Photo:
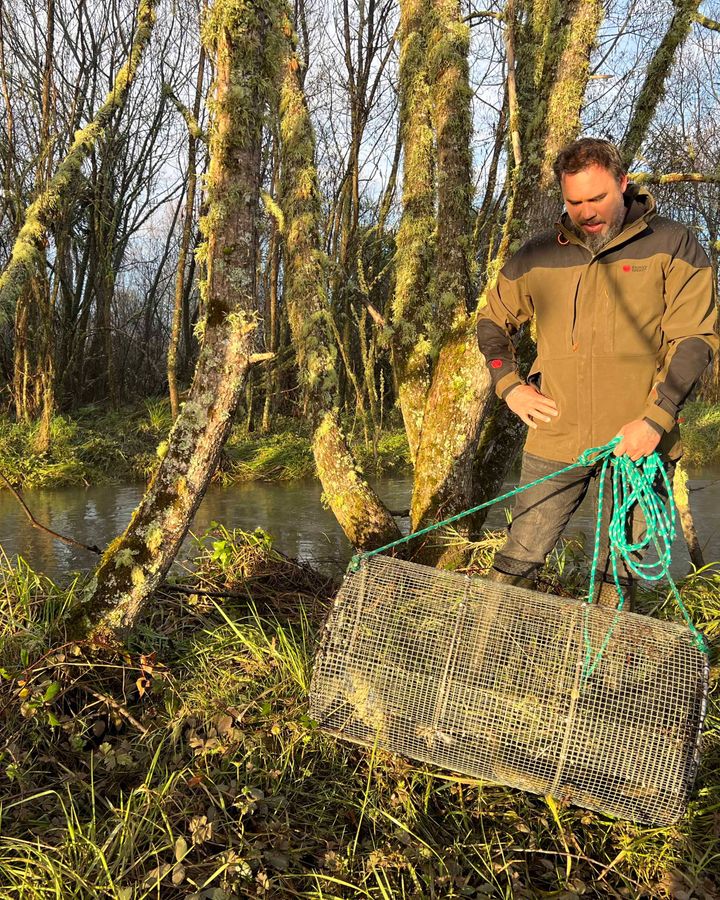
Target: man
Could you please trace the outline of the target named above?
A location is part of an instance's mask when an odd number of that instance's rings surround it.
[[[573,463],[586,448],[605,444],[618,434],[623,438],[613,452],[636,460],[657,450],[671,469],[682,452],[677,424],[678,412],[718,347],[712,273],[707,256],[688,227],[658,215],[651,194],[629,183],[622,159],[615,145],[601,139],[583,138],[562,149],[553,165],[566,208],[555,228],[532,237],[505,266],[478,317],[478,339],[498,395],[530,428],[523,456],[521,483],[527,483]],[[588,466],[551,480],[517,495],[508,542],[495,557],[491,578],[529,587],[598,473],[600,466]],[[511,339],[515,331],[534,317],[537,331],[537,356],[525,383],[518,373]],[[598,601],[604,605],[618,604],[605,538]],[[619,570],[624,596],[631,594],[631,574],[624,565]],[[612,495],[607,491],[605,534]]]

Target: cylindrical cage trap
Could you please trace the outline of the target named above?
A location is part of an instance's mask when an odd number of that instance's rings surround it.
[[[698,763],[698,745],[708,691],[708,662],[685,626],[410,563],[376,555],[346,577],[325,627],[312,678],[310,713],[323,729],[348,740],[383,748],[469,776],[566,800],[579,806],[647,824],[666,825],[680,818],[688,801]]]

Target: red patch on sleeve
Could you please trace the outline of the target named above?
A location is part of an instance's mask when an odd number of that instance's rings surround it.
[[[492,360],[491,360],[490,364],[493,369],[497,369],[503,366],[503,361],[499,359],[494,359]]]
[[[625,272],[629,272],[631,271],[631,267],[629,264],[625,264],[624,266],[623,264],[623,271]]]

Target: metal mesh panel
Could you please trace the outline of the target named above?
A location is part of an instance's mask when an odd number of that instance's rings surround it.
[[[548,793],[578,805],[640,822],[661,825],[676,821],[685,809],[697,766],[697,748],[707,697],[708,663],[685,626],[430,568],[381,556],[364,561],[359,571],[347,576],[326,624],[312,679],[310,713],[324,730],[353,741],[378,746],[467,775],[537,793]],[[587,677],[585,634],[597,663]]]

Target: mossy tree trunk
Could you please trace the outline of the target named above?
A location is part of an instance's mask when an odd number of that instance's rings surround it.
[[[46,188],[28,208],[23,225],[14,244],[8,264],[0,277],[0,317],[5,316],[13,309],[25,286],[36,270],[36,266],[44,264],[43,254],[48,228],[55,222],[66,201],[71,201],[81,167],[92,151],[98,139],[114,114],[122,108],[146,47],[149,42],[156,17],[155,10],[156,0],[141,0],[138,10],[138,23],[128,59],[116,76],[113,86],[95,117],[87,126],[76,133],[70,149]]]
[[[510,2],[506,8],[506,44],[509,58],[516,63],[510,69],[513,90],[509,90],[511,139],[515,141],[510,159],[508,211],[497,257],[494,261],[486,289],[490,287],[509,254],[534,232],[552,225],[561,211],[561,200],[552,170],[552,164],[559,149],[577,136],[580,130],[580,115],[589,77],[589,60],[603,16],[601,0],[532,0],[518,7]],[[496,407],[482,432],[476,466],[475,502],[480,502],[496,496],[525,439],[527,428],[503,403],[493,401]],[[522,371],[528,368],[536,350],[529,329],[523,329],[515,350]]]
[[[187,258],[191,248],[197,184],[197,156],[198,144],[201,138],[197,128],[202,98],[205,66],[205,48],[201,45],[199,55],[192,115],[193,123],[188,126],[188,175],[183,222],[178,258],[175,287],[172,324],[167,357],[168,390],[172,417],[176,418],[179,412],[178,357],[183,320],[186,314],[184,308],[187,304],[186,281]],[[190,348],[186,348],[187,355]]]
[[[633,107],[633,112],[621,148],[626,164],[630,166],[640,147],[657,108],[665,93],[666,81],[674,63],[678,50],[688,36],[697,14],[699,0],[674,0],[674,14],[662,39],[650,63],[647,68],[643,85]]]
[[[402,192],[402,214],[396,241],[396,284],[391,313],[393,367],[396,381],[398,401],[402,414],[412,461],[416,460],[427,393],[430,385],[430,339],[429,332],[432,310],[430,292],[435,260],[435,146],[427,65],[428,46],[433,18],[431,5],[423,0],[400,0],[400,124],[404,158]]]
[[[34,440],[34,449],[41,454],[49,450],[51,423],[55,408],[54,339],[54,293],[48,274],[46,251],[47,237],[43,238],[31,275],[16,301],[15,313],[13,382],[16,413],[19,420],[29,422],[39,414],[39,425]],[[42,82],[38,156],[35,177],[35,195],[40,196],[45,191],[52,176],[53,158],[53,135],[56,129],[53,76],[55,17],[55,0],[47,0],[46,9],[45,46]],[[56,243],[66,226],[64,215],[57,215],[55,225]]]
[[[472,194],[473,188],[470,142],[472,137],[471,100],[468,73],[469,29],[462,21],[459,0],[435,0],[428,58],[431,108],[436,141],[437,197],[437,236],[433,323],[433,339],[439,351],[424,409],[416,463],[411,515],[413,529],[468,508],[472,503],[473,460],[491,380],[479,352],[470,311],[474,297]],[[453,552],[425,545],[420,556],[426,561],[449,566]]]
[[[679,515],[681,525],[691,562],[696,569],[701,569],[705,564],[703,553],[695,525],[690,503],[690,493],[688,485],[688,473],[681,460],[676,466],[672,486],[674,498]]]
[[[312,446],[318,472],[326,499],[349,540],[358,549],[369,549],[396,539],[400,534],[394,519],[358,470],[339,422],[336,356],[330,322],[330,311],[325,288],[326,260],[320,246],[321,205],[314,159],[315,139],[302,85],[300,64],[296,54],[290,21],[287,17],[283,26],[286,42],[280,103],[281,172],[280,185],[280,204],[282,208],[285,300],[302,380],[314,426]]]
[[[74,632],[85,632],[95,642],[112,642],[132,628],[146,602],[171,565],[205,491],[232,423],[251,359],[257,321],[256,302],[257,230],[262,132],[265,110],[274,95],[279,54],[275,24],[279,13],[277,0],[250,3],[239,0],[215,0],[203,24],[204,43],[215,62],[216,79],[214,87],[207,192],[208,212],[204,224],[207,241],[206,317],[203,343],[190,392],[162,450],[162,462],[125,532],[106,550],[73,625]]]

